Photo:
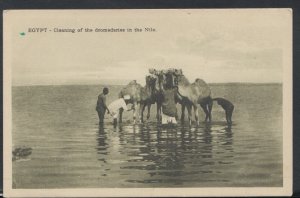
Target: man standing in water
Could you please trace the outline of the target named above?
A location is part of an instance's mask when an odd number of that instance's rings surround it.
[[[227,123],[230,125],[232,124],[232,114],[234,109],[234,105],[229,101],[223,98],[214,98],[213,101],[217,101],[218,105],[219,105],[225,110],[226,118]]]
[[[99,121],[99,125],[102,125],[103,124],[104,116],[107,109],[108,113],[110,113],[110,112],[106,104],[106,96],[109,92],[109,90],[107,87],[103,88],[103,91],[98,97],[97,103],[96,110],[98,113]]]

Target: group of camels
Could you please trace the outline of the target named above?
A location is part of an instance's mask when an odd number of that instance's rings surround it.
[[[143,113],[147,105],[148,110],[147,115],[147,119],[151,118],[150,117],[150,111],[151,105],[156,103],[157,107],[157,112],[156,117],[158,122],[162,121],[161,120],[161,116],[162,110],[165,104],[163,103],[167,100],[170,101],[171,99],[173,105],[180,104],[182,109],[181,117],[181,121],[184,121],[185,113],[185,107],[188,111],[188,116],[189,124],[192,125],[192,109],[194,110],[195,120],[198,126],[199,124],[198,106],[199,104],[204,111],[206,116],[205,121],[211,121],[212,100],[211,95],[211,91],[208,85],[201,79],[196,79],[195,82],[191,83],[189,81],[184,75],[181,69],[173,69],[163,70],[149,69],[149,73],[146,77],[146,84],[144,87],[142,86],[134,80],[124,87],[122,89],[119,94],[120,99],[126,95],[130,95],[130,99],[129,103],[133,104],[133,118],[135,123],[137,118],[136,113],[138,112],[139,121],[143,122]],[[167,98],[164,92],[171,89],[175,91],[175,97]],[[123,109],[120,109],[119,116],[119,122],[122,122],[122,117]],[[177,112],[176,117],[177,119]]]

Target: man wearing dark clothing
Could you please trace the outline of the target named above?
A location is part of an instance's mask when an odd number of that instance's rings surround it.
[[[162,94],[163,97],[162,110],[163,113],[168,116],[173,117],[177,116],[177,110],[175,101],[176,99],[176,93],[177,93],[175,89],[166,89]]]
[[[97,103],[96,110],[98,113],[99,120],[99,124],[103,124],[104,117],[106,110],[107,110],[109,114],[110,113],[108,107],[107,109],[106,101],[106,96],[109,92],[109,89],[105,87],[104,89],[103,87],[103,93],[101,93],[98,97]]]
[[[217,101],[218,105],[220,105],[225,111],[226,116],[226,120],[228,124],[232,124],[232,114],[234,109],[234,105],[229,101],[223,98],[214,98],[213,101]]]

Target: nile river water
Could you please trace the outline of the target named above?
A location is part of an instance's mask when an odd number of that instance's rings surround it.
[[[124,112],[124,123],[114,128],[110,116],[106,115],[104,127],[99,127],[97,114],[95,110],[97,96],[102,90],[102,86],[87,85],[61,86],[43,86],[13,87],[12,98],[13,132],[12,130],[14,148],[25,146],[32,148],[32,155],[13,161],[13,188],[58,188],[131,187],[241,187],[282,186],[282,168],[282,84],[215,84],[211,86],[213,97],[223,97],[229,99],[235,105],[232,128],[226,125],[224,111],[215,103],[212,114],[214,121],[210,124],[201,122],[199,128],[194,124],[190,128],[186,122],[173,127],[163,127],[157,124],[155,119],[156,109],[155,104],[151,109],[151,119],[143,124],[132,124],[132,112]],[[117,94],[121,86],[111,86],[108,98],[108,103],[117,98]],[[204,115],[200,110],[200,119],[204,121]]]

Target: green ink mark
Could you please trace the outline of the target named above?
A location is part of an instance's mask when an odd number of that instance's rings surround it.
[[[25,32],[21,32],[20,34],[21,36],[25,36]]]

